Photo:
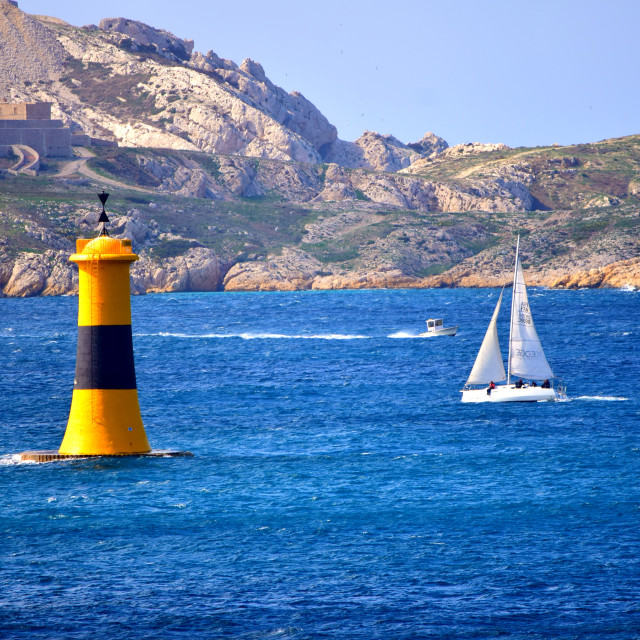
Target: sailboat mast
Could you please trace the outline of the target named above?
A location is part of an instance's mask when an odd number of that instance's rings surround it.
[[[518,233],[517,241],[515,265],[514,266],[514,275],[512,291],[511,312],[510,322],[509,343],[507,384],[510,384],[511,374],[511,362],[512,342],[514,314],[515,295],[517,271],[519,256],[519,244],[520,236]]]

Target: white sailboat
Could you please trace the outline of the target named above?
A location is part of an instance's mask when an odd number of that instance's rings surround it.
[[[462,402],[528,402],[555,401],[566,397],[564,389],[560,387],[554,388],[550,381],[555,377],[546,358],[532,319],[522,268],[519,258],[519,237],[518,237],[516,253],[511,310],[508,367],[507,374],[505,371],[497,334],[497,320],[502,300],[502,291],[499,298],[488,328],[467,382],[462,392]],[[518,382],[512,383],[512,378],[518,378]],[[523,378],[531,382],[522,383]],[[494,384],[505,381],[507,384]],[[534,381],[545,381],[540,384]]]

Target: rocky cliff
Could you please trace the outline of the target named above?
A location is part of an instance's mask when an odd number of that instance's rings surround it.
[[[353,144],[338,140],[336,129],[313,104],[297,91],[287,92],[272,83],[258,62],[247,58],[239,65],[210,51],[205,54],[193,50],[193,41],[180,39],[167,31],[125,18],[104,18],[99,24],[78,28],[52,18],[28,15],[8,3],[0,2],[0,32],[2,36],[0,72],[6,98],[10,100],[37,100],[54,102],[54,114],[75,129],[95,137],[106,137],[125,146],[179,149],[313,163],[328,160],[345,166],[394,171],[441,148],[443,141],[409,147],[391,137],[368,132]]]

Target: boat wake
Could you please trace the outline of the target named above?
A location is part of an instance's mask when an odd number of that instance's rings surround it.
[[[581,396],[574,398],[574,400],[593,401],[627,401],[630,399],[625,397],[607,396]]]
[[[250,340],[261,339],[265,340],[274,339],[293,339],[304,340],[308,339],[323,340],[345,340],[368,339],[370,336],[355,334],[311,334],[307,335],[301,334],[293,334],[293,335],[273,333],[256,333],[248,332],[244,333],[222,334],[215,333],[207,334],[192,334],[161,332],[158,334],[150,334],[165,337],[184,339],[216,339],[239,338],[245,340]]]
[[[276,340],[280,339],[303,340],[357,340],[372,339],[376,336],[357,334],[341,334],[337,333],[321,334],[285,334],[262,332],[253,332],[231,333],[227,334],[219,333],[191,334],[172,332],[161,332],[152,334],[135,333],[136,337],[163,337],[183,339],[225,339],[234,338],[246,340]],[[423,334],[411,333],[407,331],[399,331],[386,336],[388,339],[414,339],[429,338],[433,336]]]
[[[387,336],[388,338],[397,339],[408,339],[425,337],[418,334],[411,333],[406,331],[399,331],[394,333]]]

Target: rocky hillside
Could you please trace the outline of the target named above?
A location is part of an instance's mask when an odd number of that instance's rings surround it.
[[[76,131],[119,142],[120,148],[93,147],[72,160],[46,158],[39,177],[0,175],[0,292],[10,296],[74,293],[77,277],[68,260],[76,238],[96,234],[99,207],[95,194],[103,188],[111,192],[112,235],[130,237],[141,259],[133,268],[133,289],[137,292],[200,290],[251,290],[500,285],[510,278],[515,233],[523,235],[523,258],[530,282],[552,286],[640,286],[639,259],[640,136],[569,147],[510,149],[504,145],[472,143],[449,148],[445,141],[429,132],[419,142],[404,144],[391,135],[366,132],[355,142],[338,140],[335,127],[299,93],[288,93],[271,83],[259,63],[247,59],[239,65],[211,53],[193,52],[193,43],[163,30],[121,18],[104,19],[99,25],[77,28],[54,19],[30,16],[0,0],[0,86],[8,100],[53,101],[55,113]],[[12,165],[12,157],[0,157],[0,171]]]
[[[167,31],[122,18],[106,18],[97,25],[77,28],[54,18],[28,15],[4,0],[0,0],[0,94],[9,101],[28,100],[49,101],[54,104],[54,114],[76,131],[116,141],[122,146],[175,149],[314,163],[329,161],[345,166],[388,171],[395,171],[446,147],[444,140],[430,134],[414,145],[405,145],[393,137],[367,132],[355,143],[338,140],[336,130],[315,106],[298,92],[288,93],[272,83],[259,63],[247,58],[239,65],[210,51],[205,54],[193,51],[193,42],[180,39]]]
[[[109,201],[113,235],[131,238],[141,258],[132,271],[134,291],[325,289],[338,288],[449,286],[496,286],[510,280],[515,234],[520,232],[527,277],[531,283],[563,287],[640,287],[640,222],[637,177],[640,161],[640,136],[566,148],[504,149],[440,157],[404,173],[379,173],[330,165],[315,165],[181,151],[138,149],[94,149],[94,157],[74,161],[48,159],[43,173],[36,178],[6,176],[0,180],[0,286],[5,296],[72,293],[76,286],[74,271],[67,261],[77,238],[95,235],[100,207],[95,195],[103,186],[113,193]],[[519,191],[505,185],[522,184]]]

